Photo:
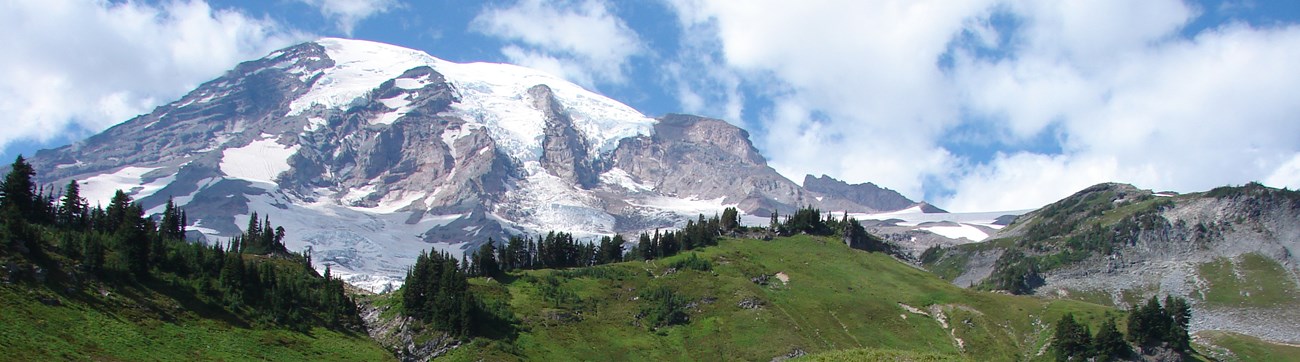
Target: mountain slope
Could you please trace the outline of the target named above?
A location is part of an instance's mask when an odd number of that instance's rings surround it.
[[[1220,330],[1233,331],[1275,341],[1300,342],[1300,329],[1291,322],[1300,318],[1300,260],[1294,253],[1300,245],[1300,192],[1267,188],[1259,184],[1218,188],[1208,192],[1182,195],[1158,194],[1121,184],[1100,184],[1021,217],[989,241],[930,251],[922,259],[928,268],[961,286],[974,285],[1127,306],[1149,296],[1169,294],[1183,296],[1191,301],[1196,315],[1191,324],[1193,331]]]
[[[513,273],[501,281],[474,279],[474,290],[489,305],[503,304],[516,322],[502,338],[479,339],[451,351],[448,360],[505,360],[516,359],[565,360],[766,360],[800,351],[809,353],[860,348],[894,350],[903,356],[937,355],[970,360],[1050,359],[1040,353],[1051,334],[1050,324],[1067,311],[1095,326],[1107,315],[1119,315],[1111,308],[1075,301],[1056,301],[960,289],[924,271],[881,254],[854,250],[835,239],[801,236],[770,240],[723,239],[719,245],[665,259],[563,270],[538,270]],[[650,316],[662,290],[680,299],[686,314],[686,323],[655,328]],[[709,266],[702,270],[673,264],[691,258],[704,259]],[[373,304],[383,304],[395,295],[380,295]]]
[[[399,284],[403,271],[420,251],[433,247],[458,254],[492,238],[558,229],[588,236],[678,227],[694,216],[736,206],[756,219],[809,204],[853,212],[882,211],[831,193],[811,193],[775,172],[753,146],[745,131],[720,120],[684,115],[650,118],[625,105],[543,72],[506,64],[448,62],[414,50],[372,42],[329,38],[290,47],[242,64],[179,99],[73,145],[39,152],[30,159],[44,183],[58,185],[78,179],[91,203],[105,203],[114,190],[122,189],[155,214],[169,197],[189,211],[191,228],[209,239],[235,236],[253,211],[282,221],[290,236],[286,243],[293,251],[312,249],[318,270],[330,265],[350,282],[377,291]]]
[[[781,360],[807,354],[810,360],[991,361],[1017,360],[1036,361],[1055,360],[1050,345],[1057,321],[1067,312],[1094,330],[1107,318],[1116,318],[1124,330],[1126,318],[1123,311],[1085,302],[993,293],[959,288],[933,275],[883,254],[851,249],[838,239],[802,235],[768,240],[724,239],[718,244],[666,258],[560,270],[513,271],[494,279],[471,279],[472,291],[495,317],[488,331],[471,340],[449,342],[436,333],[382,339],[392,348],[409,348],[412,340],[430,340],[425,346],[407,350],[451,360]],[[1229,335],[1207,335],[1197,350],[1247,360],[1269,357],[1288,351],[1287,347]],[[399,326],[404,289],[396,294],[373,296],[364,301],[371,325]],[[1205,354],[1192,353],[1188,360],[1205,360]],[[380,327],[380,335],[390,335],[392,328]],[[1148,349],[1147,353],[1159,355],[1161,349]]]

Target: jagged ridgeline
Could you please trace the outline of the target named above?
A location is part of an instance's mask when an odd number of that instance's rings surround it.
[[[136,360],[176,356],[204,360],[229,359],[308,359],[306,352],[334,353],[347,359],[386,358],[384,351],[364,337],[364,327],[341,280],[317,273],[310,265],[310,255],[288,252],[282,242],[284,229],[274,227],[268,219],[252,218],[248,230],[228,242],[209,245],[185,241],[186,212],[167,202],[157,218],[145,217],[145,209],[120,190],[106,207],[89,207],[81,197],[78,183],[72,182],[59,191],[34,187],[31,167],[19,156],[0,186],[0,274],[3,305],[0,327],[6,358],[33,360],[45,358]]]

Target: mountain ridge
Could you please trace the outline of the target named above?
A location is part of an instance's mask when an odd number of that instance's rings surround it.
[[[253,211],[285,221],[291,250],[313,249],[320,270],[329,264],[348,281],[378,291],[400,283],[401,270],[421,251],[430,247],[461,254],[490,239],[503,240],[506,236],[560,230],[584,237],[679,227],[698,214],[711,214],[733,205],[754,220],[809,205],[830,210],[873,213],[882,209],[859,204],[833,192],[812,193],[773,170],[751,142],[747,131],[721,120],[675,113],[652,119],[623,104],[539,71],[506,64],[448,62],[415,50],[366,41],[327,38],[282,49],[242,64],[175,101],[72,145],[39,152],[30,159],[44,185],[79,180],[93,204],[121,188],[152,213],[170,198],[191,212],[191,226],[207,239],[232,237]]]
[[[1156,193],[1125,184],[1105,183],[1092,186],[1060,201],[1024,215],[985,242],[929,250],[921,257],[924,265],[957,285],[1009,290],[1043,296],[1078,299],[1118,306],[1129,306],[1150,295],[1170,294],[1188,298],[1195,312],[1191,330],[1226,330],[1286,343],[1300,342],[1300,331],[1293,323],[1300,300],[1300,261],[1292,251],[1300,247],[1300,192],[1270,188],[1254,183],[1238,187],[1221,187],[1205,192],[1182,194]]]

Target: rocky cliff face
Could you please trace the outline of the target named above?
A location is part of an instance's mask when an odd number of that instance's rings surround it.
[[[853,212],[875,211],[826,193],[815,196],[772,170],[751,143],[746,132],[723,121],[685,115],[650,118],[622,104],[555,77],[526,68],[500,64],[446,62],[420,52],[384,44],[342,39],[324,39],[279,50],[261,59],[246,62],[179,99],[76,144],[39,153],[30,158],[43,183],[59,186],[75,178],[92,205],[107,202],[115,189],[123,189],[153,213],[170,197],[187,210],[192,229],[214,242],[236,234],[254,210],[288,229],[287,246],[294,250],[312,249],[319,268],[332,264],[334,273],[357,285],[378,291],[395,286],[417,254],[432,247],[458,254],[490,239],[559,229],[587,237],[678,226],[699,213],[712,214],[732,205],[751,215],[765,216],[774,210],[787,212],[801,205],[830,205]]]
[[[918,203],[907,198],[896,191],[880,187],[872,183],[850,184],[825,175],[818,177],[806,175],[803,184],[803,188],[810,192],[822,195],[832,195],[837,200],[847,201],[853,204],[830,208],[835,209],[865,209],[879,211],[888,211],[904,209],[915,206],[924,206],[924,211],[928,213],[943,213],[943,210],[924,203]]]
[[[999,270],[1013,270],[1009,264],[1033,263],[1042,282],[1032,292],[1046,296],[1074,298],[1125,306],[1154,295],[1184,295],[1194,306],[1193,330],[1230,330],[1276,341],[1300,342],[1300,328],[1290,322],[1300,318],[1300,259],[1293,253],[1300,248],[1300,193],[1257,185],[1219,188],[1205,193],[1162,196],[1124,184],[1103,184],[1088,188],[1055,204],[1022,216],[987,243],[958,246],[944,250],[926,264],[933,268],[956,262],[961,270],[954,280],[960,286],[981,284],[998,288]],[[1027,256],[1020,261],[1009,260],[1006,255],[1018,253]]]

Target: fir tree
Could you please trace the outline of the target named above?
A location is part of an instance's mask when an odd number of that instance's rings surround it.
[[[36,216],[39,199],[32,179],[35,175],[35,171],[20,154],[11,166],[11,170],[0,184],[0,209],[7,213],[8,220],[32,221]]]
[[[1108,318],[1101,326],[1093,340],[1092,350],[1095,360],[1100,361],[1107,361],[1118,360],[1124,358],[1128,355],[1128,345],[1125,343],[1123,335],[1118,331],[1114,318]]]
[[[1054,337],[1052,344],[1052,348],[1057,361],[1082,360],[1086,358],[1091,346],[1090,333],[1086,327],[1076,322],[1072,314],[1067,313],[1056,323]]]
[[[66,187],[62,199],[58,212],[57,223],[62,227],[75,230],[82,230],[85,226],[86,216],[86,201],[80,196],[79,185],[76,180],[71,180]]]

